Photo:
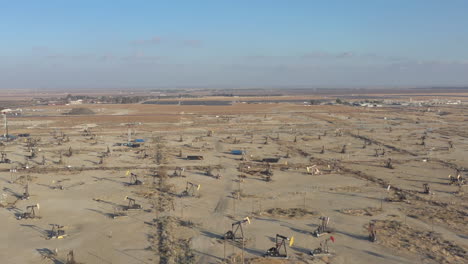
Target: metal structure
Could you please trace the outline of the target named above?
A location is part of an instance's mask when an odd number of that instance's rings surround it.
[[[289,241],[289,247],[293,246],[294,241],[294,237],[288,238],[288,237],[277,234],[276,233],[275,242],[275,246],[267,250],[265,254],[266,257],[273,257],[286,258],[288,257],[287,252],[287,241]]]
[[[131,130],[131,126],[132,125],[128,124],[127,135],[127,140],[129,144],[131,141],[132,132]]]
[[[128,214],[124,211],[124,207],[120,206],[115,206],[114,208],[114,212],[111,214],[109,215],[114,219],[115,219],[119,217],[126,217],[127,215]]]
[[[29,155],[27,155],[25,156],[29,159],[32,159],[36,157],[36,147],[34,146],[30,147],[28,147]]]
[[[265,174],[265,181],[269,182],[273,179],[271,179],[273,175],[273,172],[272,172],[270,163],[266,163],[265,168],[264,172],[263,170],[262,173],[264,176]]]
[[[51,188],[54,190],[64,190],[64,188],[62,184],[59,183],[62,181],[57,181],[53,180],[52,183]]]
[[[56,224],[51,224],[52,226],[52,228],[49,234],[49,239],[61,239],[68,235],[66,235],[64,229],[63,231],[64,226]]]
[[[375,222],[370,222],[369,225],[368,229],[369,235],[369,239],[372,243],[373,242],[377,241],[377,234],[375,224]]]
[[[426,194],[430,194],[430,188],[428,183],[424,183],[423,186],[423,193]]]
[[[21,197],[22,200],[28,200],[30,198],[29,189],[29,184],[27,183],[24,187],[24,192],[22,196]]]
[[[321,242],[320,243],[320,247],[317,248],[311,251],[310,254],[315,257],[324,256],[330,255],[329,250],[328,241],[332,241],[334,244],[335,238],[332,236],[330,236],[330,237]]]
[[[8,164],[11,163],[11,160],[7,158],[7,154],[5,152],[1,152],[0,155],[1,155],[0,159],[0,163],[4,163]]]
[[[214,176],[213,173],[213,168],[209,166],[210,167],[207,167],[205,171],[205,175],[208,176],[212,177]]]
[[[71,157],[73,155],[73,151],[71,146],[70,146],[67,153],[66,154],[67,157]]]
[[[451,185],[456,185],[460,186],[465,184],[465,180],[464,179],[458,171],[457,176],[458,177],[454,177],[451,175],[448,176],[450,182],[448,183]]]
[[[331,231],[328,227],[328,225],[330,218],[325,216],[324,217],[320,217],[319,219],[321,222],[317,229],[315,230],[313,234],[315,237],[319,237],[325,233],[331,233]]]
[[[129,185],[142,185],[142,181],[138,180],[138,176],[136,174],[132,173],[130,173],[130,181]]]
[[[347,153],[346,152],[346,145],[343,145],[341,152],[343,154]]]
[[[156,171],[152,171],[151,174],[148,175],[151,176],[153,179],[152,184],[155,185],[156,183],[156,178],[160,177],[159,176],[159,173]]]
[[[249,161],[249,157],[246,153],[245,150],[242,154],[242,158],[239,160],[244,161]]]
[[[200,184],[196,184],[187,181],[186,185],[186,189],[182,192],[182,196],[195,196],[195,193],[198,192],[201,186]]]
[[[67,255],[67,259],[65,263],[66,264],[78,264],[78,262],[76,262],[74,258],[74,254],[73,250],[70,250],[68,254]]]
[[[126,196],[124,200],[128,200],[128,205],[124,207],[123,206],[123,210],[127,211],[130,210],[138,210],[142,209],[142,206],[140,204],[136,204],[135,199],[131,198],[127,196]]]
[[[7,114],[5,114],[7,113],[3,114],[4,118],[4,138],[8,141],[9,136],[8,127]]]
[[[183,174],[183,173],[185,170],[185,169],[180,167],[176,167],[172,175],[174,177],[184,177]]]
[[[24,219],[28,219],[41,218],[37,215],[38,211],[39,213],[40,205],[39,204],[28,206],[26,208],[26,212],[23,213],[16,218],[19,220]]]
[[[392,162],[392,159],[390,158],[389,157],[385,164],[385,167],[390,169],[394,169]]]
[[[205,171],[205,175],[211,177],[218,179],[221,177],[219,171],[219,169],[217,168],[213,168],[210,166],[208,167],[207,167]],[[214,170],[218,171],[217,172],[217,174],[214,174]]]
[[[311,166],[307,166],[306,169],[308,174],[317,175],[322,174],[322,172],[318,169],[317,165],[313,165]]]
[[[246,216],[243,220],[232,223],[232,225],[231,230],[228,231],[224,234],[223,239],[228,240],[232,240],[234,241],[239,240],[243,241],[244,239],[244,234],[242,225],[247,223],[249,224],[251,223],[249,218],[247,217]],[[238,232],[240,232],[240,235],[238,235]]]
[[[60,164],[64,163],[63,162],[62,156],[62,152],[60,150],[59,155],[59,159],[57,163]]]

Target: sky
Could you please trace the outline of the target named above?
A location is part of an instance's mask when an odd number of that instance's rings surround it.
[[[464,0],[212,0],[169,0],[165,1],[119,0],[83,0],[75,1],[53,0],[0,0],[0,89],[96,88],[169,88],[192,87],[200,88],[305,87],[363,87],[468,86],[468,1]]]

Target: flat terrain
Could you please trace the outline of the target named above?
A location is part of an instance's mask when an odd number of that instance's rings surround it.
[[[77,262],[86,263],[242,263],[242,255],[247,263],[468,263],[468,212],[467,187],[449,183],[449,175],[467,178],[468,158],[468,105],[439,105],[431,107],[390,107],[368,108],[337,105],[304,106],[284,103],[272,104],[238,104],[228,106],[153,105],[143,104],[119,105],[79,105],[95,111],[94,115],[65,116],[72,106],[41,106],[25,108],[23,116],[9,118],[9,134],[30,133],[29,137],[6,142],[0,148],[12,162],[0,165],[0,217],[2,224],[0,235],[0,259],[2,263],[66,263],[67,253],[72,249]],[[287,246],[288,259],[262,258],[266,250],[274,246],[276,233],[294,239],[292,246]],[[228,241],[221,239],[233,223],[249,216],[250,222],[242,225],[245,243]],[[318,237],[312,236],[323,216],[329,217],[331,232]],[[328,241],[329,255],[314,257],[308,254],[331,236],[335,241]],[[40,204],[38,218],[17,220],[31,205]],[[49,239],[52,224],[64,225],[66,237]],[[131,139],[144,139],[139,148],[114,145],[127,142],[130,133]],[[374,221],[377,233],[377,242],[368,241],[368,224]],[[141,210],[122,211],[129,203],[128,196],[142,206]],[[136,175],[142,185],[132,185],[131,173]],[[29,200],[20,199],[28,184]],[[231,150],[243,150],[246,155],[232,155]],[[203,156],[203,160],[189,160],[186,156]],[[279,162],[264,162],[264,158],[279,158]],[[430,194],[423,193],[424,183],[429,184]],[[112,217],[120,212],[126,216]]]

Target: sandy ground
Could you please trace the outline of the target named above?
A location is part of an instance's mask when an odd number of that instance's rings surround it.
[[[449,185],[448,175],[456,175],[456,169],[468,168],[467,106],[439,106],[427,112],[425,108],[385,108],[367,109],[342,106],[299,106],[287,104],[244,105],[226,107],[212,106],[109,105],[89,106],[98,114],[91,116],[60,116],[66,107],[41,107],[23,117],[10,119],[10,134],[28,133],[38,142],[32,145],[37,157],[26,159],[30,153],[24,138],[0,146],[12,163],[0,165],[0,217],[2,224],[0,235],[0,260],[4,263],[66,263],[66,255],[71,249],[79,263],[241,263],[241,255],[247,263],[467,263],[468,240],[466,187]],[[287,248],[288,260],[263,258],[265,251],[274,246],[276,233],[294,239],[294,244]],[[221,239],[232,223],[248,217],[252,223],[243,225],[245,243],[226,241]],[[134,138],[143,138],[146,142],[139,148],[118,147],[113,144],[127,142],[128,122]],[[143,209],[125,212],[128,216],[113,218],[116,209],[129,204],[125,197],[133,198]],[[312,235],[319,225],[321,216],[328,216],[333,232],[317,238]],[[332,235],[336,242],[329,242],[329,256],[313,257],[308,254]],[[26,211],[26,206],[40,204],[39,218],[17,220],[17,216]],[[63,225],[67,236],[62,239],[48,239],[52,224]],[[256,159],[279,157],[279,162],[269,164],[272,175],[269,182],[264,172],[269,165]],[[378,240],[369,242],[367,225],[375,220]],[[182,196],[188,182],[201,187],[190,196]],[[144,184],[131,187],[129,173],[135,173]],[[30,197],[27,201],[19,199],[28,182]],[[321,172],[316,175],[307,173],[306,167],[315,165]],[[171,177],[176,167],[184,168],[183,177]],[[244,150],[249,154],[245,157],[230,154],[230,150]],[[186,155],[202,155],[204,160],[186,160]],[[430,184],[431,194],[422,194],[424,182]],[[391,157],[393,169],[384,167]],[[100,161],[108,146],[111,152]],[[85,127],[91,128],[89,134],[82,133]],[[206,174],[207,168],[212,168],[212,176]],[[425,134],[425,145],[420,144]]]

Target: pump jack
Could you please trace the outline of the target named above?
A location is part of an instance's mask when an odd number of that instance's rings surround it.
[[[22,200],[28,200],[30,198],[29,189],[29,184],[27,183],[24,188],[24,192],[22,196],[21,197]]]
[[[346,152],[346,145],[343,145],[341,152],[343,154],[347,153]]]
[[[266,167],[264,171],[261,171],[263,172],[261,173],[265,175],[264,179],[266,182],[270,182],[272,180],[273,172],[272,172],[270,163],[266,163]]]
[[[385,167],[390,169],[394,169],[392,162],[392,160],[393,159],[389,158],[388,159],[385,163]]]
[[[29,219],[40,218],[40,217],[36,215],[36,211],[35,208],[37,208],[37,212],[38,212],[40,208],[39,204],[37,204],[35,205],[27,206],[26,208],[26,212],[23,213],[17,217],[17,220],[25,219]]]
[[[182,192],[182,196],[195,196],[195,191],[199,191],[199,190],[201,186],[200,184],[195,184],[187,181],[186,185],[186,189]]]
[[[135,201],[135,199],[131,198],[127,196],[126,196],[124,200],[128,200],[128,205],[124,207],[123,206],[123,210],[127,211],[130,210],[138,210],[142,209],[142,206],[140,204],[136,204]]]
[[[430,188],[428,183],[424,183],[423,186],[423,190],[424,188],[423,193],[426,194],[430,194]]]
[[[182,175],[184,174],[183,173],[185,169],[180,167],[176,167],[173,174],[171,175],[174,177],[186,177]]]
[[[457,169],[457,177],[454,177],[451,175],[448,176],[450,182],[448,183],[451,185],[456,185],[460,186],[465,184],[465,180],[464,179],[461,175],[459,171]]]
[[[0,155],[1,153],[0,163],[4,163],[8,164],[11,163],[11,160],[7,158],[7,154],[5,152],[1,152]]]
[[[52,230],[50,231],[48,239],[54,239],[52,238],[61,239],[68,235],[66,235],[64,230],[62,229],[65,227],[57,224],[51,224],[52,226]]]
[[[127,185],[142,185],[142,183],[139,179],[138,181],[138,176],[136,174],[132,173],[130,173],[130,183]]]
[[[317,175],[318,175],[323,173],[318,169],[316,165],[311,165],[313,166],[307,166],[306,169],[308,174]]]
[[[334,242],[335,240],[333,236],[331,236],[325,240],[321,242],[320,243],[320,247],[317,248],[311,251],[310,254],[313,256],[323,256],[330,255],[329,251],[328,242],[329,241],[330,241]]]
[[[269,257],[287,258],[287,252],[286,241],[289,241],[289,247],[293,246],[294,241],[294,237],[288,238],[288,237],[277,234],[276,235],[275,242],[275,246],[267,250],[264,256]],[[281,253],[281,248],[283,248],[285,253]]]
[[[325,233],[331,233],[331,229],[328,228],[328,224],[330,219],[329,218],[324,216],[325,217],[320,217],[319,220],[321,220],[321,223],[318,228],[314,231],[313,235],[316,237],[319,237]]]
[[[242,225],[246,223],[250,224],[250,219],[247,217],[246,216],[243,220],[232,223],[232,228],[224,234],[223,239],[229,240],[228,239],[235,241],[238,240],[244,241],[244,234]],[[236,235],[239,230],[240,230],[240,236],[236,236]]]

